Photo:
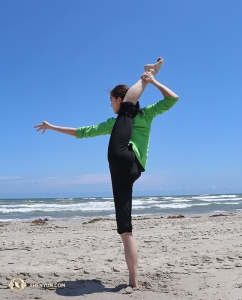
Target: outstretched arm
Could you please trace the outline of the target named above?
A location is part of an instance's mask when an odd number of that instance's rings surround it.
[[[148,71],[148,72],[143,73],[142,77],[141,77],[144,81],[153,85],[159,89],[165,98],[166,97],[173,97],[177,99],[180,97],[171,90],[156,80],[151,72]]]
[[[64,127],[56,126],[49,123],[45,121],[43,121],[42,124],[39,124],[33,127],[38,129],[36,130],[38,131],[42,130],[42,134],[44,134],[46,130],[52,130],[65,134],[66,134],[77,137],[76,136],[76,128]]]

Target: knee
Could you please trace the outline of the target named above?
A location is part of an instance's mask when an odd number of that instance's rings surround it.
[[[132,234],[132,227],[131,220],[129,221],[124,225],[122,224],[118,224],[117,229],[118,235],[119,233],[122,238],[122,236],[125,237],[131,234]]]
[[[134,240],[132,232],[125,232],[121,234],[120,235],[121,239],[124,245],[124,247],[128,247],[126,246],[131,245]]]
[[[126,237],[132,236],[132,232],[123,232],[125,233],[121,233],[120,236],[122,240],[128,238]]]

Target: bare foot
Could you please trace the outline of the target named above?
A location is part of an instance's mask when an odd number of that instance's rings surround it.
[[[154,64],[149,64],[145,65],[144,70],[147,71],[155,70],[151,72],[154,74],[152,75],[156,75],[158,72],[160,68],[164,62],[164,59],[160,57],[156,60],[158,61]]]
[[[133,278],[134,279],[129,278],[129,286],[131,286],[133,288],[139,288],[138,282],[137,279]]]

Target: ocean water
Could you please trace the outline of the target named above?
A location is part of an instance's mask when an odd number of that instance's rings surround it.
[[[53,219],[60,218],[83,218],[106,217],[115,217],[113,198],[97,197],[99,198],[67,198],[13,199],[0,199],[0,221],[12,221],[27,220],[43,218]],[[228,212],[231,213],[242,212],[242,194],[228,194],[226,195],[202,195],[180,196],[174,196],[166,197],[160,196],[138,197],[133,197],[133,208],[132,215],[134,216],[148,214],[170,215],[185,214],[224,213]]]

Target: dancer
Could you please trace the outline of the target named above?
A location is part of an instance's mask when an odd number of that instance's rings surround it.
[[[94,137],[102,135],[111,134],[108,149],[108,158],[112,184],[116,216],[117,230],[121,237],[124,247],[125,257],[129,272],[129,286],[137,288],[138,286],[137,270],[138,264],[138,253],[135,241],[132,232],[131,214],[132,206],[132,194],[133,184],[145,170],[148,153],[151,123],[156,116],[170,109],[178,101],[178,96],[172,91],[154,78],[163,63],[163,59],[159,57],[155,64],[150,64],[145,66],[145,71],[138,82],[129,88],[125,85],[117,85],[110,93],[111,106],[115,114],[119,114],[117,118],[111,118],[104,122],[94,126],[87,126],[76,128],[63,127],[52,125],[44,120],[42,124],[33,126],[44,133],[47,130],[53,130],[80,138]],[[144,90],[149,83],[155,86],[163,95],[164,99],[154,104],[141,109],[138,101]]]

